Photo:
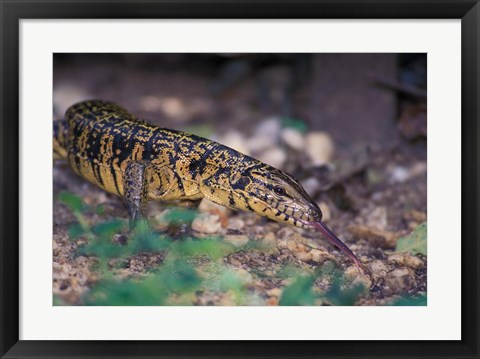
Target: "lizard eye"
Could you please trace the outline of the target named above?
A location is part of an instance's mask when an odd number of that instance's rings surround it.
[[[280,186],[276,186],[273,188],[273,192],[277,195],[282,196],[286,195],[286,193],[285,188],[284,188]]]

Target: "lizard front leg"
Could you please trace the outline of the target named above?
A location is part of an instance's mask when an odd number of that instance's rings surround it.
[[[145,218],[145,212],[148,199],[146,173],[149,167],[149,163],[146,161],[132,161],[127,166],[124,175],[124,202],[127,207],[130,221],[130,227],[132,228],[137,221]]]

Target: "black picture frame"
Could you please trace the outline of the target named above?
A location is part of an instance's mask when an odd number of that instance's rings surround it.
[[[478,214],[479,194],[479,164],[480,50],[480,5],[477,0],[378,0],[315,0],[309,1],[287,0],[233,0],[229,1],[201,0],[177,0],[159,1],[155,0],[97,1],[82,0],[62,1],[49,0],[29,1],[1,0],[1,79],[2,91],[0,99],[1,116],[0,121],[0,196],[1,316],[0,351],[2,358],[95,357],[223,357],[277,357],[384,358],[425,357],[436,358],[479,358],[479,238]],[[462,243],[461,247],[462,291],[462,340],[456,341],[201,341],[19,341],[19,95],[19,19],[54,19],[99,18],[298,18],[426,18],[461,19],[462,71],[462,182]],[[442,318],[438,318],[438,325],[442,325]]]

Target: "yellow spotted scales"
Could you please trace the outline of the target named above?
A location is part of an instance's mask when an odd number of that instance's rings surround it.
[[[96,100],[78,103],[68,109],[64,120],[53,121],[53,144],[54,158],[67,159],[72,169],[81,176],[106,191],[122,197],[127,207],[131,222],[143,217],[148,200],[159,200],[163,201],[208,199],[218,204],[235,209],[251,211],[276,221],[304,228],[312,228],[320,231],[359,266],[360,262],[348,248],[321,220],[323,216],[318,206],[292,176],[269,165],[214,141],[179,131],[157,127],[137,118],[121,107],[111,102]]]

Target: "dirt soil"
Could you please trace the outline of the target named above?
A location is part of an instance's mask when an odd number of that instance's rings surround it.
[[[203,201],[189,231],[198,238],[217,233],[228,242],[239,248],[249,243],[251,247],[225,256],[222,263],[249,278],[249,289],[259,300],[247,304],[276,305],[288,280],[278,275],[287,265],[309,274],[321,267],[339,269],[349,283],[362,283],[369,291],[357,299],[354,305],[387,305],[403,297],[427,294],[427,256],[405,252],[394,252],[398,239],[411,233],[427,219],[427,170],[426,139],[417,128],[419,118],[402,119],[403,105],[392,111],[390,134],[395,130],[391,140],[378,143],[354,141],[351,145],[342,137],[342,149],[337,151],[335,139],[314,121],[321,115],[317,106],[302,106],[310,100],[306,94],[316,85],[292,83],[290,79],[296,75],[290,63],[258,66],[243,58],[210,58],[194,61],[173,55],[156,58],[141,59],[125,55],[121,58],[105,56],[100,59],[84,56],[57,57],[54,64],[54,117],[59,119],[69,105],[84,99],[98,98],[115,101],[139,116],[164,127],[186,130],[207,136],[294,174],[321,207],[325,221],[349,247],[365,265],[366,271],[362,275],[349,259],[318,234],[270,221],[251,213],[237,212]],[[127,218],[127,212],[120,198],[106,193],[75,174],[65,162],[59,161],[53,165],[53,293],[67,305],[82,305],[82,298],[99,280],[95,257],[78,255],[78,247],[87,240],[72,241],[68,229],[77,219],[57,197],[63,190],[79,195],[89,206],[103,205],[103,212],[86,214],[87,221],[92,224],[112,218]],[[165,254],[161,252],[146,252],[133,255],[117,274],[126,278],[138,276],[153,270],[162,264]],[[148,216],[156,230],[168,231],[162,225],[162,216],[172,208],[166,203],[149,203]],[[230,299],[206,292],[198,294],[193,303],[199,305],[234,305]],[[315,290],[327,290],[333,283],[320,276],[314,283]],[[290,104],[287,110],[280,105],[286,101]],[[305,107],[317,112],[305,114]],[[332,305],[327,300],[315,304]],[[304,117],[297,121],[298,112]],[[386,101],[391,105],[398,101]]]

